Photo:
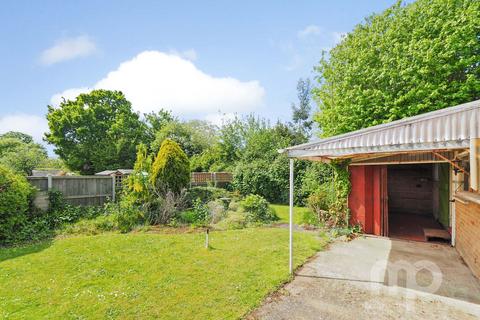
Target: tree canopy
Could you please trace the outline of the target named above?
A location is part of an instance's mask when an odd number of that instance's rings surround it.
[[[120,91],[96,90],[86,94],[81,94],[74,100],[64,100],[57,109],[49,105],[47,117],[50,132],[45,135],[45,140],[55,146],[55,151],[70,169],[86,174],[90,174],[107,169],[132,168],[135,161],[136,151],[136,146],[147,139],[148,132],[145,123],[139,120],[139,115],[132,111],[131,104]]]
[[[45,162],[47,159],[47,152],[43,146],[34,142],[31,136],[20,132],[8,132],[0,136],[0,164],[24,175],[31,175],[33,169]]]
[[[316,68],[319,86],[312,92],[320,110],[315,116],[324,136],[330,136],[419,114],[474,100],[480,98],[480,1],[472,0],[419,0],[405,6],[400,1],[382,13],[370,16],[366,21],[358,26],[327,54],[325,54]]]

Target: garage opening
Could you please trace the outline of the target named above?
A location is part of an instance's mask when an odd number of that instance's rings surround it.
[[[450,220],[449,164],[415,164],[411,165],[388,165],[388,172],[388,228],[390,237],[419,241],[441,241],[448,242],[450,238],[449,228]]]

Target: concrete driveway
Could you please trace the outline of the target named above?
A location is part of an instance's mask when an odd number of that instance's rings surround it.
[[[362,237],[349,242],[334,242],[327,251],[318,253],[313,259],[297,272],[294,280],[265,301],[264,305],[247,317],[249,319],[476,319],[480,318],[480,283],[463,262],[455,249],[447,245],[405,241],[374,237]]]

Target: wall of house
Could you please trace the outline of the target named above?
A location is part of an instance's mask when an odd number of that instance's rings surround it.
[[[468,192],[458,192],[455,197],[455,247],[474,274],[480,279],[480,195]]]

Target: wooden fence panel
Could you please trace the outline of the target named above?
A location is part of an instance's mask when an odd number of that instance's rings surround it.
[[[110,199],[114,198],[114,187],[115,179],[109,176],[53,176],[49,177],[27,177],[28,180],[38,191],[34,202],[36,206],[44,210],[48,208],[48,190],[56,190],[61,192],[67,202],[73,205],[88,206],[102,205]],[[51,186],[49,187],[48,178],[51,178]]]

